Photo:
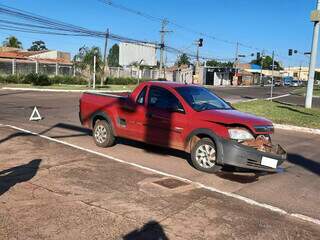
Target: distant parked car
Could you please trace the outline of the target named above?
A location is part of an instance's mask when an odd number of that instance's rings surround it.
[[[301,86],[301,81],[297,80],[293,80],[292,79],[291,84],[290,86],[294,87],[298,87]]]
[[[277,80],[277,81],[274,82],[274,86],[279,87],[282,85],[282,82]]]
[[[283,86],[291,86],[293,79],[293,77],[289,76],[287,77],[283,77]]]

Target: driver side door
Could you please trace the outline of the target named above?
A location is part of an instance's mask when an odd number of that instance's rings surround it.
[[[175,95],[168,90],[164,88],[157,86],[151,86],[149,89],[146,117],[145,136],[144,140],[145,142],[159,145],[167,147],[182,149],[184,144],[182,136],[186,128],[187,122],[185,111],[182,105]]]

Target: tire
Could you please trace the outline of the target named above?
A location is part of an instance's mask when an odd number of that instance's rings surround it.
[[[208,138],[202,138],[195,144],[191,151],[191,160],[194,167],[199,170],[205,172],[212,173],[216,172],[221,169],[221,166],[217,165],[217,151],[215,143],[210,139]]]
[[[96,145],[100,147],[111,147],[115,142],[115,137],[113,133],[111,125],[106,121],[104,120],[97,120],[97,121],[94,126],[93,133],[93,138]]]

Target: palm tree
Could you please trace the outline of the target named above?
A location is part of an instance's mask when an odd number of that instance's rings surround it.
[[[76,68],[81,69],[82,75],[87,78],[88,78],[89,82],[89,86],[90,86],[90,82],[93,71],[94,71],[93,66],[94,56],[96,56],[96,73],[97,79],[103,80],[103,71],[104,63],[102,59],[102,56],[101,51],[99,47],[94,46],[91,48],[89,48],[85,46],[84,46],[79,49],[78,55],[77,53],[74,57],[74,61]]]
[[[89,48],[85,46],[84,46],[80,48],[78,54],[77,53],[74,57],[74,61],[79,68],[83,70],[87,69],[88,70],[89,70],[91,74],[93,71],[93,64],[94,54],[96,57],[96,71],[97,73],[101,73],[103,69],[103,63],[101,51],[99,47],[94,46],[91,48]]]
[[[22,43],[14,36],[9,36],[11,37],[7,37],[5,41],[3,42],[3,46],[5,47],[9,47],[18,48],[22,49]]]

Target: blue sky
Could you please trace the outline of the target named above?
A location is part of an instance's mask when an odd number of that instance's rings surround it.
[[[307,65],[308,59],[304,56],[299,55],[291,57],[287,56],[288,48],[296,49],[302,52],[310,50],[312,35],[312,24],[309,19],[310,13],[315,7],[315,0],[196,0],[163,0],[159,1],[145,0],[114,0],[113,2],[159,17],[165,17],[174,22],[192,29],[234,42],[240,42],[253,47],[270,51],[275,50],[278,58],[284,65]],[[160,22],[154,22],[133,14],[108,6],[97,0],[2,0],[2,4],[24,10],[44,16],[91,29],[103,31],[109,28],[112,33],[138,39],[154,41],[159,41]],[[33,40],[44,40],[49,49],[56,49],[76,53],[81,46],[85,45],[90,46],[95,45],[103,47],[104,43],[102,39],[78,37],[51,36],[0,30],[0,41],[2,41],[9,35],[16,35],[27,49]],[[201,55],[220,58],[234,58],[235,52],[235,45],[204,38],[204,46],[201,50]],[[174,32],[167,34],[167,44],[175,47],[187,49],[193,52],[195,48],[191,43],[200,37],[198,34],[187,32],[169,24],[168,29]],[[239,54],[249,54],[258,50],[240,47]],[[176,56],[168,53],[168,62],[173,62]],[[250,61],[249,57],[241,61]],[[1,15],[1,18],[10,19]]]

